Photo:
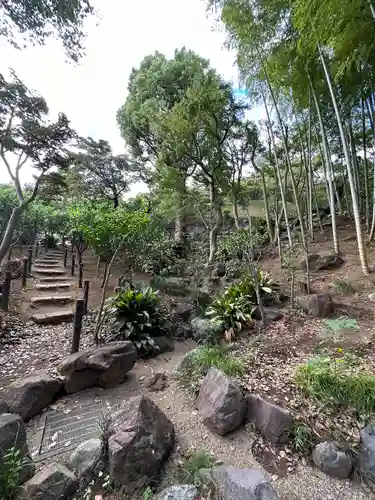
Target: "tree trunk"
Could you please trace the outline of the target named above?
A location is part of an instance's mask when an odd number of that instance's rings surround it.
[[[13,238],[13,234],[19,223],[21,216],[25,208],[22,204],[21,206],[14,208],[11,215],[6,228],[0,247],[0,265],[11,246]]]
[[[314,101],[318,118],[321,134],[323,150],[324,154],[327,173],[327,177],[329,192],[329,199],[331,215],[334,250],[337,255],[339,252],[339,246],[337,234],[336,219],[334,196],[334,190],[332,178],[331,161],[326,133],[322,117],[319,103],[309,72],[307,71],[311,93]]]
[[[366,228],[369,233],[370,227],[370,222],[369,199],[369,184],[368,174],[367,151],[366,128],[366,116],[365,111],[364,100],[362,97],[361,102],[361,106],[362,128],[362,143],[364,158],[364,174],[365,208],[365,214]]]
[[[346,162],[347,164],[347,170],[353,205],[354,220],[356,229],[359,254],[362,270],[365,275],[369,275],[369,271],[363,238],[361,224],[359,209],[355,189],[353,174],[351,166],[351,161],[344,128],[338,104],[333,89],[330,76],[321,47],[318,46],[319,53],[328,87],[330,92],[332,101],[334,108],[339,129]]]
[[[212,263],[215,257],[217,249],[217,240],[218,234],[222,224],[222,213],[221,204],[218,198],[215,185],[214,184],[214,180],[210,180],[210,198],[211,206],[214,212],[216,219],[210,230],[209,239],[210,250],[209,251],[209,258],[208,262]]]
[[[232,206],[232,210],[236,228],[239,229],[240,229],[240,223],[238,211],[238,203],[237,199],[235,195],[233,195]]]
[[[270,242],[272,242],[274,237],[273,234],[273,229],[271,224],[270,213],[268,198],[267,187],[264,172],[262,168],[261,167],[257,167],[255,163],[254,158],[252,158],[252,163],[254,168],[256,172],[260,174],[261,178],[261,181],[263,197],[265,210],[265,214],[267,226],[267,229],[269,237]]]
[[[307,163],[308,175],[308,213],[309,227],[310,235],[312,239],[314,238],[313,217],[312,215],[313,211],[313,185],[314,181],[313,176],[311,156],[312,156],[311,147],[311,91],[309,94],[309,109],[308,132],[308,159]]]
[[[174,243],[178,244],[182,244],[184,239],[185,231],[185,218],[181,212],[180,212],[176,215],[175,220]]]
[[[306,248],[306,240],[304,227],[303,220],[298,200],[298,196],[294,177],[294,173],[292,167],[289,154],[289,148],[285,130],[284,129],[278,105],[270,82],[266,68],[261,59],[261,62],[267,84],[271,97],[271,99],[275,109],[277,120],[278,121],[282,136],[284,149],[287,165],[291,178],[292,189],[295,200],[297,213],[298,218],[300,223],[301,241],[303,247]]]
[[[262,96],[266,112],[270,136],[274,153],[278,184],[280,188],[280,193],[284,215],[289,245],[292,245],[292,239],[290,229],[286,203],[285,194],[281,177],[281,174],[279,160],[277,156],[277,152],[276,148],[275,139],[273,131],[269,112],[268,107],[263,91],[262,92]]]

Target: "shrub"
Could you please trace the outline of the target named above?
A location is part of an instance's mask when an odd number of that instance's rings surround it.
[[[226,335],[229,340],[237,333],[241,331],[242,327],[245,326],[251,327],[252,323],[252,319],[251,315],[253,311],[254,307],[249,298],[245,295],[236,297],[232,297],[230,290],[227,290],[224,294],[216,298],[206,310],[206,314],[214,324],[222,324],[225,329]]]
[[[246,229],[240,229],[222,238],[218,244],[218,252],[217,254],[220,259],[228,260],[237,258],[241,259],[254,248],[263,246],[268,241],[267,228],[264,233],[263,228],[252,228],[251,233]]]
[[[254,278],[250,275],[246,275],[242,280],[234,284],[228,289],[232,297],[246,296],[255,304],[257,304],[256,287]],[[269,274],[264,272],[261,270],[257,270],[257,278],[259,285],[260,293],[263,298],[272,296],[276,291],[278,287],[273,281]]]
[[[304,424],[299,424],[294,427],[292,431],[292,444],[294,449],[298,452],[308,451],[311,448],[313,439],[311,429]]]
[[[24,466],[28,463],[28,459],[26,457],[22,457],[21,450],[14,447],[12,447],[3,454],[2,464],[0,468],[0,498],[3,500],[11,500],[16,497],[17,492],[19,485],[20,487],[19,480],[20,473]]]
[[[330,288],[334,291],[333,292],[343,295],[347,295],[351,294],[355,292],[355,289],[352,284],[348,281],[344,279],[339,278],[335,278],[330,284]]]
[[[296,382],[298,386],[321,403],[326,404],[331,404],[335,406],[346,406],[353,407],[358,411],[366,414],[375,412],[375,376],[367,373],[361,368],[359,359],[349,354],[339,358],[333,358],[329,356],[317,356],[311,359],[305,364],[298,367],[296,374]]]
[[[217,345],[215,346],[202,346],[195,349],[186,355],[183,361],[177,371],[177,379],[180,385],[188,391],[194,394],[198,392],[202,380],[211,367],[215,367],[230,376],[239,376],[243,374],[245,369],[245,362],[240,358],[231,356],[229,349],[225,346]]]
[[[110,299],[106,311],[107,318],[111,332],[111,337],[116,340],[131,340],[141,355],[151,353],[158,350],[152,337],[163,335],[164,331],[164,321],[159,310],[159,306],[160,300],[157,292],[150,287],[134,288],[128,284],[114,297]]]

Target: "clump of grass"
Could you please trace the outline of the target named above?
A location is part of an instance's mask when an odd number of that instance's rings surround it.
[[[236,358],[231,355],[228,346],[216,345],[214,346],[200,346],[189,353],[184,359],[177,371],[177,379],[181,387],[193,394],[198,392],[201,381],[211,367],[215,367],[230,376],[239,376],[243,374],[245,370],[245,362],[240,358]]]
[[[292,431],[292,444],[294,449],[299,452],[307,451],[311,449],[313,438],[311,430],[307,425],[303,424],[295,425]]]
[[[330,287],[334,293],[336,293],[342,295],[349,295],[354,293],[355,289],[351,283],[347,280],[342,278],[336,278],[330,283]]]
[[[30,461],[30,460],[22,456],[20,449],[14,446],[5,452],[2,459],[2,463],[0,467],[0,496],[1,500],[13,500],[17,495],[20,484],[19,480],[21,471]]]
[[[198,451],[189,453],[185,458],[184,463],[178,468],[177,473],[177,479],[183,484],[194,484],[198,489],[202,489],[206,485],[206,481],[207,482],[200,472],[203,469],[210,469],[216,464],[216,459],[211,455],[203,451]]]
[[[298,386],[315,399],[324,404],[330,404],[336,407],[343,406],[355,408],[358,412],[366,414],[375,412],[375,375],[367,373],[361,368],[359,359],[352,355],[346,355],[338,359],[328,356],[317,356],[311,359],[305,364],[297,368],[295,380]]]

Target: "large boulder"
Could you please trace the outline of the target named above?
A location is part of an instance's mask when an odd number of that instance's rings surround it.
[[[360,431],[360,445],[358,457],[358,464],[361,474],[367,479],[371,482],[375,482],[375,425],[370,424]]]
[[[240,469],[230,466],[214,467],[211,471],[211,475],[223,499],[228,500],[279,500],[279,497],[273,487],[260,470],[256,469]]]
[[[44,372],[41,372],[36,374],[19,379],[10,385],[5,389],[4,397],[9,407],[10,412],[19,414],[25,421],[38,414],[51,403],[63,385],[61,381]]]
[[[156,337],[153,337],[154,345],[156,350],[155,354],[161,354],[167,352],[172,352],[174,349],[174,342],[172,338],[165,336],[160,336]]]
[[[203,423],[212,431],[220,435],[224,435],[238,428],[242,423],[244,419],[246,411],[246,405],[244,397],[240,388],[234,380],[215,368],[211,368],[202,382],[197,400],[196,405],[203,418]]]
[[[255,426],[261,433],[265,437],[273,443],[283,443],[287,442],[294,423],[293,418],[290,413],[280,407],[268,402],[259,396],[257,395],[249,395],[247,398],[247,419],[255,424]]]
[[[194,340],[202,342],[208,342],[215,339],[217,340],[222,334],[224,331],[223,327],[220,323],[216,323],[207,318],[201,318],[197,317],[192,319],[191,324],[192,332],[192,336]]]
[[[323,270],[336,269],[342,266],[345,262],[342,257],[336,254],[331,254],[323,256],[316,254],[309,254],[308,259],[309,271],[319,271]],[[307,270],[306,260],[304,259],[300,264],[300,268],[305,271]]]
[[[320,294],[313,294],[301,299],[300,304],[303,310],[310,315],[315,317],[324,318],[330,316],[333,311],[333,306],[332,297],[328,294],[322,293]]]
[[[159,276],[155,276],[152,281],[151,284],[153,287],[165,293],[176,296],[188,296],[190,293],[189,282],[185,278],[174,276],[165,277]]]
[[[318,444],[314,449],[312,455],[313,460],[316,466],[325,473],[333,477],[344,479],[349,477],[352,471],[353,467],[352,461],[347,453],[339,448],[336,443],[327,441]]]
[[[69,459],[68,465],[70,469],[76,473],[78,477],[89,475],[91,475],[99,464],[103,456],[103,444],[101,440],[96,438],[92,438],[82,443],[74,450]]]
[[[16,452],[19,450],[22,465],[19,472],[19,483],[21,484],[31,477],[33,474],[35,469],[30,457],[26,439],[26,430],[22,418],[18,415],[5,413],[5,414],[0,415],[0,471],[6,470],[8,461],[5,455],[13,448]]]
[[[264,310],[265,320],[267,324],[273,322],[273,321],[277,321],[283,318],[283,314],[279,309],[268,307],[264,307]],[[257,306],[254,310],[252,314],[253,319],[255,319],[259,321],[262,319],[261,312],[259,306]]]
[[[0,415],[4,413],[9,413],[9,408],[6,402],[2,400],[0,400]]]
[[[179,485],[171,486],[161,491],[153,500],[199,500],[199,492],[195,486],[191,485],[185,485],[181,484]]]
[[[86,349],[66,357],[62,362],[59,369],[60,373],[65,377],[65,390],[69,393],[73,393],[92,386],[110,387],[123,382],[126,378],[127,374],[133,367],[137,358],[137,352],[132,342],[124,341],[122,342],[111,342],[103,346]]]
[[[61,500],[69,498],[76,492],[79,483],[77,478],[68,468],[61,464],[53,462],[43,468],[33,477],[23,485],[20,497],[30,498],[33,500]]]
[[[183,303],[178,305],[174,311],[174,315],[176,319],[184,321],[188,321],[192,313],[194,312],[195,308],[194,304],[193,304],[189,302],[187,303]]]
[[[109,429],[108,452],[110,474],[116,485],[121,485],[128,494],[145,486],[158,475],[163,464],[169,455],[174,441],[174,428],[172,423],[152,400],[144,396],[138,396],[130,399],[124,403],[122,408],[111,417]]]

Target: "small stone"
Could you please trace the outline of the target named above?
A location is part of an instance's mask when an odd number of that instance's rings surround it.
[[[62,465],[57,463],[50,463],[38,472],[37,474],[24,484],[22,489],[31,499],[52,500],[67,498],[74,494],[78,487],[78,479],[69,469]],[[21,490],[21,498],[23,496]]]
[[[174,485],[176,486],[171,486],[161,491],[155,498],[155,500],[196,500],[199,496],[199,492],[195,486],[191,485]]]
[[[93,473],[103,454],[103,446],[101,440],[93,438],[82,443],[75,449],[70,457],[68,465],[71,470],[72,470],[80,477],[85,475],[89,475]]]
[[[349,477],[352,471],[353,467],[352,461],[345,451],[340,450],[336,443],[327,441],[318,444],[313,451],[312,457],[316,466],[325,473],[333,477],[344,479]]]

